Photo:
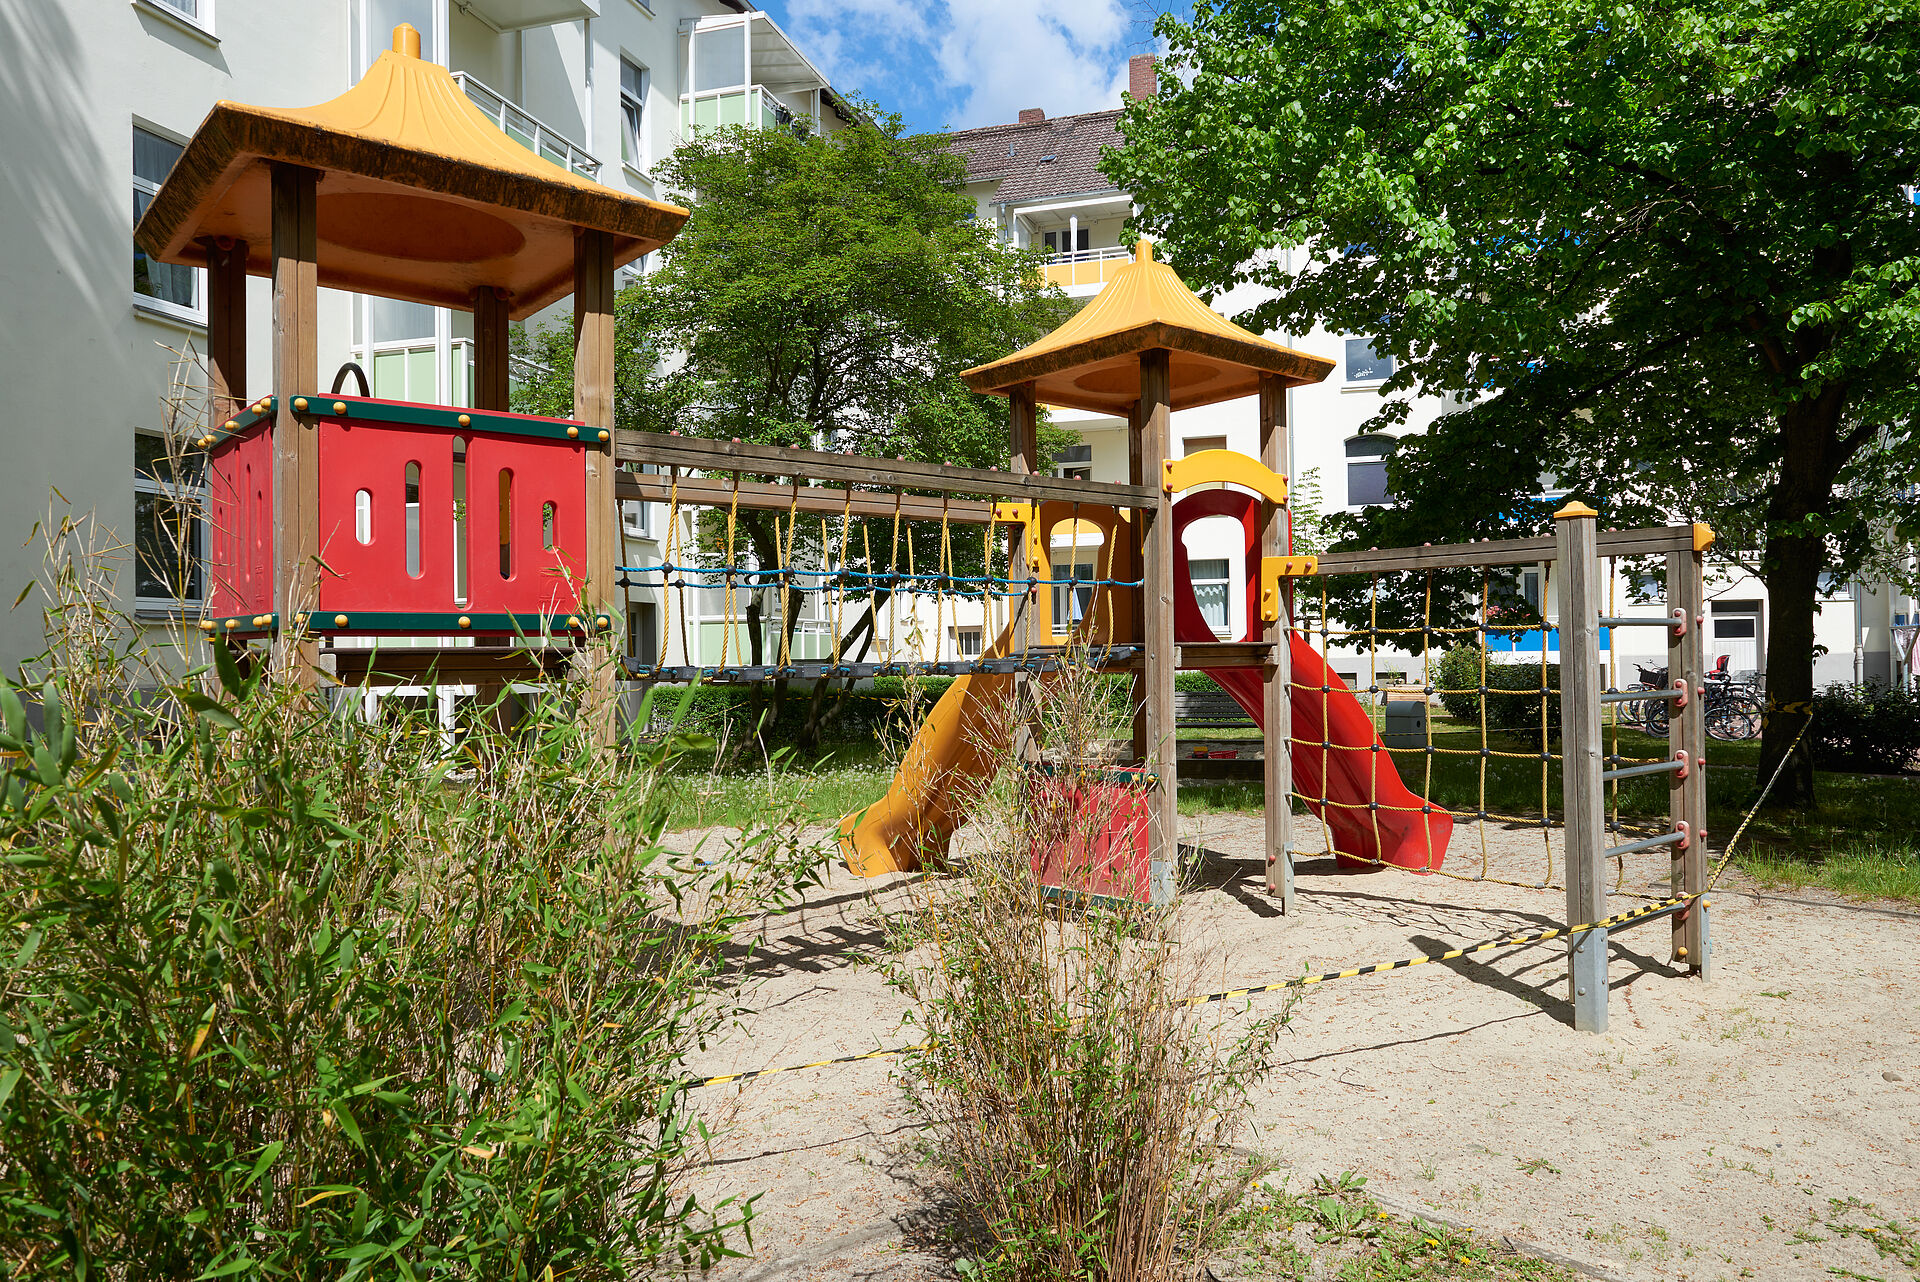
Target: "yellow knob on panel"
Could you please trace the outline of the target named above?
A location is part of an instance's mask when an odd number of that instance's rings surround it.
[[[464,615],[459,617],[458,624],[463,630],[471,627],[471,620],[469,616]]]
[[[341,401],[335,401],[332,408],[335,415],[345,415],[347,411],[347,407],[345,403]]]
[[[228,420],[224,425],[224,430],[231,432],[238,430],[239,425],[236,420]]]
[[[467,414],[463,413],[458,416],[457,421],[459,425],[463,427],[470,426],[471,422],[471,417]]]
[[[308,407],[308,402],[306,398],[302,397],[296,397],[293,402],[293,408],[299,412],[305,412]]]
[[[570,616],[567,617],[566,623],[569,628],[578,628],[580,625],[580,621],[577,616]]]
[[[224,625],[226,629],[231,630],[237,626],[238,621],[235,619],[227,619]]]
[[[579,430],[577,426],[570,426],[566,429],[568,438],[577,438],[579,434]]]
[[[338,627],[345,627],[348,623],[348,616],[345,614],[337,614],[334,617],[334,624]]]
[[[610,440],[610,432],[603,429],[598,432],[598,439],[603,442]]]

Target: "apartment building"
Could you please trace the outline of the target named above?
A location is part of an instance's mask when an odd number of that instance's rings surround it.
[[[356,82],[403,22],[421,32],[423,56],[447,66],[471,101],[509,135],[550,160],[596,180],[659,199],[652,170],[690,130],[732,124],[844,126],[851,114],[834,90],[770,16],[739,0],[63,0],[0,4],[0,47],[9,51],[0,109],[10,126],[0,147],[0,288],[10,303],[0,318],[0,576],[10,600],[42,567],[30,532],[51,510],[91,515],[121,549],[117,588],[123,607],[155,628],[196,609],[204,570],[158,533],[196,489],[195,476],[172,474],[161,445],[162,401],[178,356],[205,347],[203,272],[149,261],[132,246],[132,226],[209,107],[219,99],[275,105],[319,104]],[[354,361],[365,369],[376,396],[466,405],[471,397],[474,349],[470,313],[322,289],[319,347],[323,371]],[[0,670],[10,671],[43,646],[39,606],[32,595],[0,619]],[[248,280],[250,388],[270,380],[269,282]],[[664,530],[661,513],[635,504],[625,514],[627,564],[657,564]],[[635,643],[661,644],[664,607],[657,588],[634,587],[629,614]],[[567,324],[564,304],[530,323]]]
[[[1122,237],[1133,200],[1100,172],[1101,149],[1120,145],[1117,108],[1050,118],[1042,108],[1023,109],[1015,122],[956,132],[951,147],[964,159],[977,217],[993,222],[1008,243],[1046,251],[1045,273],[1072,299],[1091,299],[1128,258]],[[1315,331],[1269,335],[1281,344],[1333,359],[1336,371],[1327,381],[1287,392],[1297,511],[1315,500],[1321,513],[1352,511],[1391,501],[1386,466],[1400,436],[1420,432],[1456,405],[1447,396],[1393,393],[1410,403],[1405,425],[1388,434],[1369,431],[1366,425],[1381,409],[1394,358],[1376,351],[1372,335]],[[1817,625],[1816,683],[1911,679],[1920,607],[1886,585],[1828,581]],[[1709,654],[1727,656],[1732,672],[1764,672],[1767,616],[1766,588],[1733,557],[1709,558]],[[1198,600],[1221,637],[1238,639],[1248,631],[1242,595],[1228,589],[1246,573],[1237,526],[1221,518],[1194,523],[1185,536]],[[1055,407],[1052,420],[1077,431],[1081,443],[1054,461],[1061,474],[1124,482],[1128,471],[1127,424],[1117,418]],[[1249,399],[1175,413],[1173,439],[1183,453],[1221,447],[1258,455],[1257,409]],[[1421,658],[1387,648],[1375,654],[1335,645],[1329,652],[1336,672],[1362,686],[1420,679]],[[1635,663],[1664,664],[1658,633],[1650,629],[1620,630],[1620,652],[1608,651],[1622,682],[1632,681]],[[1070,547],[1056,537],[1055,561],[1077,577],[1095,577],[1101,551],[1083,535]],[[1545,566],[1515,572],[1512,588],[1556,614]],[[1129,94],[1140,99],[1157,91],[1154,58],[1142,55],[1129,60]],[[1611,586],[1612,608],[1623,614],[1658,612],[1632,603],[1640,584],[1623,571]],[[1224,316],[1239,314],[1261,301],[1262,290],[1244,287],[1208,301]],[[1053,593],[1056,621],[1065,622],[1081,593],[1062,587]],[[1514,658],[1541,653],[1538,633],[1506,641]],[[1558,638],[1548,633],[1549,658]]]

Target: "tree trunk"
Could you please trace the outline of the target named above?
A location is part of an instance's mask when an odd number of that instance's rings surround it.
[[[1775,807],[1812,808],[1816,805],[1811,749],[1801,736],[1811,718],[1813,648],[1818,579],[1827,562],[1824,536],[1819,529],[1830,510],[1834,482],[1846,456],[1838,434],[1846,393],[1843,385],[1831,385],[1818,394],[1790,404],[1780,415],[1781,468],[1768,504],[1768,540],[1762,567],[1769,600],[1766,674],[1767,708],[1755,788],[1764,788],[1779,768],[1780,774],[1766,800]]]

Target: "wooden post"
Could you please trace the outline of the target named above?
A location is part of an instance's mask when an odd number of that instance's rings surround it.
[[[1555,514],[1559,620],[1566,901],[1569,926],[1599,921],[1606,916],[1604,867],[1605,829],[1601,720],[1596,511],[1573,500]],[[1570,997],[1574,1011],[1574,1025],[1579,1031],[1604,1032],[1607,1026],[1607,930],[1593,929],[1569,936]]]
[[[1148,760],[1148,742],[1146,719],[1146,670],[1141,665],[1130,673],[1130,706],[1132,710],[1131,763],[1142,766]],[[1137,486],[1147,483],[1145,464],[1143,460],[1140,411],[1137,403],[1129,413],[1127,433],[1129,450],[1129,483]],[[1143,579],[1144,553],[1144,524],[1137,510],[1128,525],[1129,536],[1127,577],[1136,580]],[[1128,639],[1136,645],[1144,645],[1147,611],[1145,607],[1145,588],[1135,589],[1132,632]]]
[[[611,235],[583,228],[576,234],[574,306],[574,416],[596,437],[605,430],[607,441],[589,440],[586,446],[586,581],[583,605],[610,625],[592,635],[611,639],[614,655],[624,652],[619,639],[625,623],[617,608],[616,573],[620,544],[612,436],[615,356],[614,269]],[[585,652],[591,665],[586,709],[595,743],[606,748],[617,740],[617,673],[609,656],[595,645]]]
[[[1705,664],[1703,564],[1701,551],[1673,551],[1667,553],[1668,608],[1682,610],[1685,632],[1669,635],[1669,683],[1685,679],[1691,697],[1684,708],[1669,708],[1669,752],[1686,752],[1689,765],[1687,779],[1676,781],[1671,792],[1671,816],[1675,826],[1686,824],[1689,837],[1686,849],[1672,851],[1672,894],[1700,894],[1707,889],[1709,858],[1705,832],[1707,797],[1703,703],[1700,693]],[[1672,916],[1672,961],[1704,979],[1710,976],[1711,955],[1706,904],[1696,902]]]
[[[1282,915],[1292,915],[1296,910],[1291,821],[1291,664],[1287,604],[1283,585],[1278,619],[1265,623],[1262,637],[1271,648],[1272,658],[1264,673],[1263,733],[1266,876],[1268,893],[1280,897]],[[1263,374],[1260,379],[1259,410],[1261,460],[1269,469],[1291,481],[1285,383],[1273,374]],[[1265,509],[1260,551],[1263,558],[1289,555],[1286,508],[1270,505]],[[1249,564],[1244,572],[1254,576],[1259,568]]]
[[[476,341],[473,405],[477,409],[503,411],[509,409],[509,338],[508,293],[504,289],[483,286],[474,290],[472,296]]]
[[[1039,453],[1035,386],[1030,382],[1013,387],[1009,394],[1009,470],[1015,474],[1031,474],[1038,471]],[[1014,678],[1015,694],[1013,705],[1017,720],[1012,737],[1012,751],[1015,762],[1025,762],[1037,755],[1030,717],[1033,705],[1029,674],[1017,673]],[[1046,589],[1030,587],[1014,617],[1011,642],[1018,653],[1033,650],[1036,622],[1041,610],[1041,595]],[[1028,526],[1013,526],[1008,531],[1009,578],[1032,572],[1026,549],[1037,533]],[[935,637],[936,657],[942,639]]]
[[[1163,492],[1155,508],[1141,509],[1143,552],[1143,672],[1147,769],[1159,778],[1149,793],[1149,901],[1155,904],[1170,904],[1176,892],[1178,868],[1177,755],[1174,696],[1177,661],[1174,622],[1173,578],[1174,560],[1171,496]],[[1147,484],[1159,485],[1162,462],[1170,457],[1170,351],[1156,348],[1140,355],[1140,451]]]
[[[295,414],[292,403],[297,394],[318,391],[317,342],[317,244],[316,193],[319,171],[276,161],[271,167],[273,316],[273,495],[274,603],[283,623],[318,606],[320,546],[317,428],[315,419]],[[318,643],[302,630],[287,626],[277,659],[282,675],[303,688],[317,684]]]
[[[226,237],[204,238],[207,266],[207,358],[212,426],[217,426],[233,416],[246,401],[246,272],[249,243]]]

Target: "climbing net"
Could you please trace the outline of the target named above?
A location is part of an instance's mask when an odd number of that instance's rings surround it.
[[[744,510],[737,489],[728,504],[681,496],[676,478],[668,492],[662,559],[656,564],[618,566],[620,589],[652,596],[662,609],[661,645],[629,661],[629,676],[642,681],[723,683],[1051,671],[1067,660],[1067,639],[1055,644],[1055,633],[1111,635],[1116,593],[1138,588],[1142,580],[1115,573],[1120,550],[1111,539],[1097,546],[1092,574],[1082,574],[1082,523],[1077,505],[1066,518],[1072,530],[1053,575],[1041,578],[1009,542],[1010,525],[991,510],[984,521],[944,503],[937,519],[906,515],[904,494],[896,492],[891,516],[855,515],[853,490],[846,490],[839,513],[800,510],[797,485],[786,511]],[[1138,651],[1131,645],[1101,645],[1076,651],[1074,662],[1122,663]],[[735,623],[756,599],[772,634],[756,639]],[[819,647],[797,645],[796,623],[808,612],[823,628]],[[1050,590],[1075,627],[1057,628],[1038,589]],[[719,593],[717,640],[699,635],[713,593]],[[977,632],[972,654],[958,654],[961,629]]]
[[[1556,600],[1555,562],[1515,570],[1503,567],[1317,576],[1295,592],[1294,625],[1328,661],[1325,670],[1294,672],[1294,798],[1316,816],[1331,852],[1339,828],[1370,830],[1376,853],[1398,846],[1402,863],[1455,879],[1555,889],[1565,874],[1559,660],[1556,629],[1542,610]],[[1606,827],[1616,847],[1666,822],[1668,780],[1656,774],[1606,780]],[[1603,708],[1604,763],[1609,773],[1667,761],[1664,741],[1652,739],[1609,704]],[[1362,701],[1380,733],[1379,742],[1342,741],[1328,704],[1344,686]],[[1633,883],[1644,873],[1667,874],[1664,852],[1658,868],[1629,868],[1629,853],[1610,853],[1612,894],[1653,898]],[[1330,781],[1342,777],[1363,780],[1365,801],[1342,800]],[[1616,651],[1602,631],[1607,691],[1620,688]],[[1446,863],[1439,858],[1443,814],[1454,822]],[[1609,586],[1619,580],[1619,558],[1604,559]],[[1323,768],[1301,770],[1301,754],[1318,754]]]

